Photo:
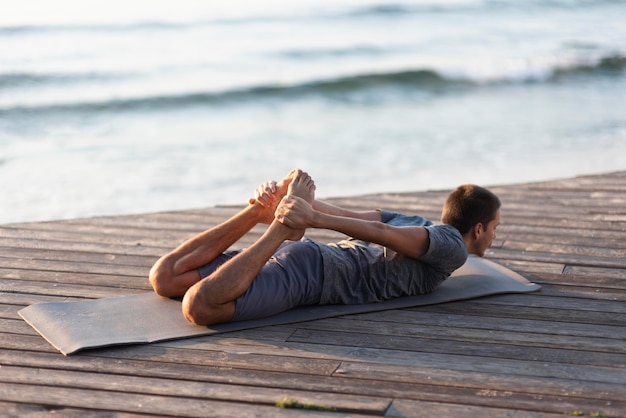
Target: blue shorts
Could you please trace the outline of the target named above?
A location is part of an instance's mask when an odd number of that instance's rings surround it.
[[[318,304],[321,298],[323,278],[323,267],[322,258],[317,244],[305,238],[300,241],[286,241],[267,262],[247,290],[236,301],[235,313],[231,321],[239,321],[266,317],[300,306]],[[199,268],[200,277],[207,277],[221,265],[238,254],[240,251],[230,251],[220,255],[210,263]]]

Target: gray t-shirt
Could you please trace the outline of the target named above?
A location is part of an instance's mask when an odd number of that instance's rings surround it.
[[[318,244],[322,255],[324,278],[320,304],[360,304],[376,302],[402,296],[430,293],[467,259],[467,249],[460,233],[456,228],[448,225],[435,225],[430,221],[419,216],[410,216],[388,211],[381,211],[382,222],[395,226],[425,226],[429,234],[429,247],[426,253],[418,259],[397,255],[392,258],[385,257],[385,248],[356,240],[346,240],[330,244]]]

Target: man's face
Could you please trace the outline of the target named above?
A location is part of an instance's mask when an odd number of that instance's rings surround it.
[[[498,208],[495,218],[480,230],[482,231],[476,242],[476,249],[477,255],[483,257],[487,249],[491,246],[492,242],[496,237],[496,229],[500,222],[500,211]]]

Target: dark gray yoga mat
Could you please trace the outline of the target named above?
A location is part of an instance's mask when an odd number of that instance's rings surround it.
[[[126,344],[146,343],[275,325],[307,321],[335,316],[436,304],[504,293],[518,293],[538,290],[540,286],[530,282],[522,276],[498,264],[481,258],[470,256],[466,263],[432,293],[400,298],[378,303],[359,305],[320,305],[297,308],[267,318],[222,324],[209,327],[195,326],[186,321],[182,315],[180,302],[159,296],[151,292],[137,295],[73,302],[36,303],[19,311],[19,315],[59,351],[66,356],[84,349]]]

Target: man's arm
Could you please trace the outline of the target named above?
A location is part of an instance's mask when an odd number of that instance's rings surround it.
[[[380,211],[375,210],[363,211],[355,211],[346,209],[323,201],[315,200],[311,207],[316,211],[330,215],[338,216],[342,217],[359,219],[373,221],[381,221],[382,217]]]
[[[260,185],[255,191],[255,196],[249,199],[250,204],[256,203],[268,208],[272,208],[272,214],[280,202],[285,197],[289,185],[297,169],[294,169],[281,182],[272,181],[268,181]],[[352,218],[375,221],[381,221],[381,214],[378,210],[360,211],[355,211],[347,209],[319,200],[314,200],[312,207],[317,211],[331,215]],[[273,217],[264,220],[264,223],[270,224],[273,219]]]
[[[389,225],[381,222],[381,214],[377,211],[360,212],[345,211],[339,208],[325,205],[319,207],[316,201],[312,206],[302,199],[288,195],[278,207],[276,213],[276,220],[292,228],[298,229],[307,228],[318,228],[334,230],[357,239],[382,245],[396,252],[409,257],[418,258],[427,252],[429,245],[429,234],[425,227],[404,226],[400,227]],[[354,213],[358,216],[349,216]]]

